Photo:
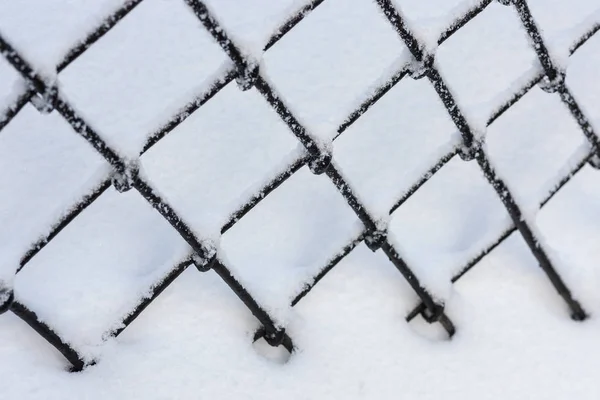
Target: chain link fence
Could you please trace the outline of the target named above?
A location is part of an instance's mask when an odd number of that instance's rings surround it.
[[[262,72],[257,61],[245,53],[201,0],[183,0],[204,27],[231,60],[228,68],[208,86],[204,92],[191,99],[158,130],[151,132],[137,159],[125,159],[102,138],[62,95],[56,79],[44,76],[0,32],[0,53],[21,75],[27,86],[0,116],[0,132],[30,102],[41,114],[57,113],[110,164],[112,170],[100,184],[84,195],[38,240],[24,253],[16,270],[17,275],[51,241],[84,210],[112,186],[119,192],[136,191],[155,209],[190,246],[190,253],[149,288],[148,292],[115,328],[106,332],[103,338],[118,337],[187,267],[194,265],[200,272],[215,271],[260,322],[261,328],[254,334],[254,341],[263,338],[272,346],[283,346],[292,354],[294,350],[293,339],[242,285],[231,272],[212,241],[197,236],[186,222],[139,171],[139,163],[144,154],[226,86],[235,80],[240,90],[256,89],[282,120],[305,149],[303,154],[269,179],[268,183],[243,203],[220,229],[223,235],[260,202],[301,168],[307,166],[314,175],[325,175],[364,225],[362,232],[330,258],[317,275],[305,283],[304,288],[290,303],[293,307],[316,286],[320,280],[358,245],[363,242],[374,252],[381,251],[404,277],[421,301],[406,318],[408,322],[419,315],[428,323],[441,325],[451,338],[457,328],[435,295],[424,288],[419,279],[388,238],[386,225],[371,214],[353,190],[332,157],[332,145],[316,138],[296,117],[274,86]],[[451,281],[457,281],[511,234],[518,231],[549,280],[568,307],[573,319],[580,321],[587,317],[584,307],[578,302],[553,265],[547,251],[539,241],[506,183],[496,173],[484,146],[485,137],[469,123],[439,71],[435,57],[408,27],[400,10],[389,0],[375,0],[376,5],[410,51],[412,59],[399,67],[350,114],[338,128],[333,141],[339,137],[393,87],[405,78],[429,80],[462,137],[461,143],[442,157],[398,199],[390,210],[390,215],[451,160],[458,156],[466,162],[476,163],[510,215],[512,227],[497,233],[496,240],[463,266]],[[497,0],[500,4],[513,8],[540,62],[537,73],[525,80],[487,120],[488,127],[537,85],[550,95],[558,96],[578,125],[587,142],[587,149],[572,167],[563,169],[551,192],[538,203],[540,209],[587,164],[597,169],[600,165],[600,150],[598,136],[565,82],[565,71],[554,62],[525,0]],[[49,323],[41,321],[33,310],[16,299],[11,287],[0,287],[0,312],[10,311],[23,320],[66,357],[76,371],[98,361],[84,357],[66,338],[60,337]],[[144,0],[130,0],[98,24],[97,28],[70,49],[56,67],[58,74],[72,63],[136,8]],[[264,47],[265,53],[325,0],[314,0],[304,5],[280,25]],[[484,0],[475,3],[439,35],[437,43],[441,45],[494,1]],[[600,29],[600,24],[595,23],[568,48],[571,56]]]

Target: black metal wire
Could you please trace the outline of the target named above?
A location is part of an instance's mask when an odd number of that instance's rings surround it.
[[[151,287],[147,296],[141,299],[137,305],[124,317],[117,327],[110,330],[104,333],[103,339],[107,339],[112,337],[116,337],[122,333],[152,302],[192,264],[192,257],[188,256],[186,259],[179,263],[166,274],[161,280],[157,282]]]
[[[82,199],[64,216],[52,226],[47,235],[43,236],[31,245],[29,249],[25,253],[20,260],[20,264],[16,272],[20,272],[31,259],[37,254],[55,237],[82,212],[106,191],[111,185],[111,179],[104,179],[101,183],[92,189],[91,193],[84,195]]]
[[[443,31],[439,37],[438,42],[439,46],[449,38],[461,28],[487,8],[494,0],[480,0],[480,2],[474,5],[455,21],[454,21]]]
[[[91,46],[99,40],[119,22],[123,19],[136,7],[141,4],[142,0],[126,0],[123,5],[108,16],[102,20],[101,24],[87,36],[67,52],[57,66],[57,71],[60,72],[63,70],[80,56]]]
[[[359,244],[364,240],[364,233],[362,233],[348,243],[336,255],[332,257],[325,267],[321,268],[318,274],[311,278],[309,282],[305,283],[302,289],[293,299],[291,303],[292,307],[296,305],[299,301],[307,295],[318,282],[354,249]]]
[[[506,239],[518,229],[513,224],[501,232],[497,238],[488,246],[479,252],[479,254],[467,262],[467,264],[460,268],[459,272],[452,277],[451,282],[455,283],[461,278],[487,255],[489,254]],[[565,175],[560,177],[560,178],[553,188],[539,203],[539,209],[542,209],[579,171],[587,164],[594,153],[588,153],[578,161],[573,169],[568,171]],[[412,320],[419,312],[423,305],[418,305],[407,317],[408,321]]]
[[[555,269],[546,251],[535,237],[531,228],[525,220],[519,207],[506,184],[496,173],[483,147],[477,142],[473,131],[438,70],[433,61],[424,66],[426,70],[425,74],[438,94],[449,114],[462,136],[464,149],[461,155],[466,160],[475,159],[487,181],[491,184],[531,251],[555,288],[570,308],[572,318],[578,320],[584,320],[587,315],[579,303],[573,297],[571,292]],[[411,52],[416,61],[421,63],[434,56],[426,54],[414,35],[405,24],[404,19],[396,7],[388,0],[376,0],[378,5]],[[540,51],[542,39],[530,15],[525,15],[528,10],[524,0],[514,0],[524,26],[532,38],[548,79],[552,81],[560,75],[553,69],[549,58],[541,57],[548,52],[544,46]]]
[[[536,53],[545,73],[546,77],[551,81],[555,79],[561,72],[554,66],[547,47],[543,39],[535,22],[532,17],[528,6],[526,2],[522,0],[512,0],[512,3],[515,7],[525,30],[533,43],[532,47]]]
[[[317,7],[322,4],[324,0],[312,0],[290,16],[290,18],[283,23],[269,39],[264,47],[264,51],[267,51],[269,49],[286,34],[302,20],[307,16]]]
[[[304,286],[291,302],[293,307],[347,255],[362,242],[374,251],[381,249],[421,299],[421,303],[408,315],[407,321],[420,314],[429,322],[440,322],[451,337],[456,328],[444,312],[443,304],[437,303],[420,282],[387,238],[387,228],[370,214],[333,160],[330,145],[313,136],[296,118],[274,86],[262,75],[255,55],[244,53],[228,35],[227,30],[201,0],[183,0],[229,57],[233,64],[224,65],[191,100],[187,101],[168,121],[149,135],[140,153],[140,157],[231,82],[235,79],[241,90],[257,89],[290,129],[306,150],[259,189],[226,220],[221,229],[222,235],[265,198],[306,164],[314,174],[326,174],[366,228],[340,249]],[[112,185],[119,191],[136,190],[162,215],[194,251],[175,265],[159,280],[150,287],[148,294],[110,330],[106,331],[102,338],[116,337],[128,326],[192,263],[202,272],[213,269],[242,301],[262,325],[254,336],[255,341],[262,336],[272,346],[282,345],[291,352],[294,348],[291,339],[233,275],[220,259],[213,244],[207,240],[201,240],[168,203],[138,172],[137,161],[126,160],[106,143],[102,138],[61,95],[55,83],[56,77],[41,76],[10,44],[0,32],[0,53],[24,78],[28,86],[0,116],[0,132],[29,101],[41,112],[49,113],[55,110],[112,166],[113,171],[85,194],[40,238],[27,250],[21,259],[17,273],[72,221]],[[484,137],[474,132],[435,65],[435,54],[430,54],[412,32],[398,9],[388,0],[375,0],[383,13],[409,49],[414,60],[401,66],[391,74],[347,116],[337,129],[333,142],[408,74],[414,79],[428,78],[462,136],[462,144],[446,153],[400,196],[390,210],[390,215],[397,209],[457,154],[466,161],[474,159],[504,204],[513,222],[512,226],[505,228],[494,241],[466,264],[451,280],[456,281],[514,232],[518,230],[552,283],[571,309],[574,319],[585,319],[585,313],[555,270],[545,252],[536,239],[504,182],[497,176],[482,146]],[[564,81],[565,72],[555,65],[525,0],[497,0],[501,3],[514,7],[539,59],[543,72],[532,74],[487,120],[489,126],[536,85],[549,92],[558,94],[584,134],[591,147],[559,178],[551,191],[540,203],[541,208],[588,163],[600,154],[598,136]],[[18,301],[13,301],[9,308],[63,354],[76,371],[96,361],[83,358],[74,347],[62,338],[45,322],[40,321],[34,312]],[[57,65],[57,71],[61,72],[135,9],[143,0],[128,0],[99,24],[91,33],[69,50]],[[264,52],[269,49],[321,4],[325,0],[312,0],[301,6],[275,30],[264,46]],[[493,0],[479,0],[443,30],[437,40],[439,46],[490,5]],[[571,55],[600,30],[600,23],[595,23],[568,48]]]
[[[591,145],[594,152],[600,155],[600,141],[589,121],[582,111],[574,97],[565,82],[564,72],[557,67],[551,57],[540,32],[527,4],[524,0],[514,0],[513,3],[515,7],[523,25],[533,44],[533,47],[544,70],[546,82],[542,87],[545,91],[552,93],[558,91],[562,101],[567,107],[573,117],[580,127],[584,135]]]
[[[187,119],[194,112],[208,101],[235,78],[236,72],[234,68],[228,68],[225,72],[212,79],[207,88],[203,90],[195,97],[191,101],[187,101],[170,119],[154,132],[148,135],[145,143],[139,155],[140,157]],[[31,246],[22,258],[17,272],[25,266],[43,247],[107,189],[110,185],[111,180],[109,176],[101,182],[97,188],[93,188],[89,193],[84,194],[78,202],[70,207],[70,211],[55,223],[50,231]],[[96,40],[100,37],[97,32],[102,31],[105,35],[108,26],[113,27],[118,21],[117,17],[123,18],[139,1],[123,5],[125,9],[120,9],[108,17],[106,24],[102,23],[96,32],[92,32],[88,37]],[[65,67],[59,68],[59,72],[80,56],[92,44],[91,39],[83,41],[77,48],[73,48],[61,64]],[[9,123],[12,118],[29,100],[36,93],[28,91],[21,97],[25,100],[20,99],[4,113],[7,117],[5,124]],[[308,13],[319,5],[323,1],[314,3],[312,9],[304,8],[300,11],[304,17],[300,18],[292,17],[282,25],[287,27],[286,34],[291,28],[292,21],[300,22]],[[281,27],[269,41],[271,47],[283,37]],[[0,132],[4,126],[0,119]],[[253,205],[246,211],[252,209]],[[245,212],[237,216],[242,216]]]
[[[131,182],[124,182],[123,190],[128,190],[130,186],[135,186],[170,223],[197,252],[194,257],[184,260],[172,269],[166,277],[151,288],[149,296],[141,300],[138,304],[122,321],[120,327],[106,333],[104,337],[117,336],[191,263],[195,263],[199,270],[204,270],[209,264],[224,279],[247,306],[254,307],[250,310],[264,324],[260,332],[271,345],[282,345],[292,352],[293,346],[292,341],[283,329],[278,329],[268,315],[220,262],[207,258],[206,250],[187,226],[163,200],[135,172],[127,178]],[[56,108],[72,127],[81,135],[114,167],[116,174],[123,175],[131,172],[127,165],[77,114],[63,99],[53,98],[51,110]],[[210,84],[208,88],[186,105],[165,124],[149,137],[140,154],[142,155],[230,82],[235,75],[233,70],[229,69]],[[71,208],[71,211],[54,224],[49,233],[35,242],[22,258],[17,273],[51,240],[109,187],[112,179],[107,178]],[[61,352],[73,365],[76,371],[93,362],[85,364],[78,360],[84,359],[70,345],[62,341],[56,333],[47,324],[40,322],[34,312],[19,312],[19,316],[32,326],[36,326],[36,331]],[[128,3],[107,18],[97,31],[92,33],[79,45],[70,51],[61,64],[61,69],[65,68],[134,8],[140,1]],[[31,78],[31,83],[39,93],[45,93],[51,84],[44,81],[0,34],[0,53],[26,78]],[[14,106],[9,107],[4,123],[0,129],[8,124],[10,120],[36,93],[32,89],[20,97]],[[272,47],[283,35],[279,33],[277,39],[270,41]],[[283,24],[291,29],[293,23],[289,20]],[[306,15],[307,11],[303,8],[300,12]],[[117,186],[113,176],[112,183]],[[297,18],[296,23],[303,19]],[[10,306],[11,311],[15,303]]]
[[[199,269],[214,269],[217,273],[259,320],[262,324],[269,337],[279,336],[287,342],[292,342],[282,329],[278,329],[274,321],[235,278],[231,274],[225,265],[217,259],[216,251],[212,245],[197,238],[195,234],[189,226],[175,211],[146,181],[143,177],[113,150],[67,102],[58,95],[54,107],[72,127],[79,134],[115,169],[115,173],[123,177],[126,182],[122,183],[124,190],[135,188],[171,225],[190,246],[195,254],[194,262]],[[0,36],[0,49],[8,54],[7,60],[18,70],[29,77],[43,93],[47,90],[47,86],[22,57]]]
[[[367,230],[366,239],[368,244],[374,251],[381,248],[390,260],[402,274],[426,306],[433,320],[437,321],[443,319],[443,324],[451,337],[454,333],[454,327],[443,311],[443,305],[436,303],[431,295],[421,284],[410,268],[387,239],[385,229],[380,228],[376,220],[370,215],[336,165],[331,159],[331,155],[307,130],[298,120],[285,103],[282,97],[257,69],[252,80],[252,84],[279,116],[305,148],[311,158],[309,164],[313,173],[318,174],[324,173],[329,178],[364,225]],[[251,61],[246,60],[239,49],[216,19],[200,0],[185,0],[209,32],[237,66],[240,75],[249,75],[245,72],[249,67]]]
[[[583,157],[555,184],[553,189],[548,194],[539,204],[540,209],[544,207],[553,197],[562,188],[597,154],[598,149],[595,145],[597,142],[596,136],[589,138],[588,134],[593,134],[591,126],[579,107],[568,91],[564,93],[560,92],[566,88],[563,81],[562,86],[557,88],[563,102],[568,108],[592,146],[591,150]],[[502,232],[494,242],[483,250],[463,267],[459,271],[452,279],[452,283],[456,282],[480,261],[484,257],[491,252],[515,231],[517,228],[513,225]],[[544,78],[544,72],[533,77],[521,88],[489,118],[487,125],[490,125],[506,111],[519,100]],[[574,44],[569,49],[569,55],[573,55],[578,49],[596,33],[600,30],[600,23],[596,23],[581,36],[575,40]],[[520,10],[521,18],[528,19],[528,25],[536,28],[534,19],[526,8],[521,5]],[[411,320],[414,316],[418,315],[418,310],[422,309],[422,305],[418,305],[407,317],[407,320]],[[549,56],[544,56],[547,60],[551,65],[552,62]],[[535,40],[542,40],[538,32]],[[544,45],[543,49],[547,49]]]
[[[223,76],[219,76],[216,80],[212,81],[208,88],[204,90],[198,95],[184,105],[181,109],[159,128],[148,136],[148,138],[139,154],[140,157],[144,154],[169,133],[171,132],[191,115],[195,111],[209,100],[228,83],[233,79],[233,71],[231,70]],[[81,197],[78,202],[69,208],[69,212],[64,215],[56,222],[52,226],[48,233],[32,244],[21,259],[17,273],[59,233],[82,212],[106,191],[111,185],[111,177],[107,176],[95,187]]]
[[[79,354],[70,344],[66,342],[51,328],[36,315],[36,313],[18,301],[13,301],[10,308],[13,313],[25,322],[60,352],[72,365],[72,371],[81,371],[84,367],[93,363],[93,361],[86,361],[84,357]]]
[[[569,49],[569,55],[572,55],[586,42],[595,34],[600,30],[600,22],[597,22],[592,26],[581,36],[573,43]]]

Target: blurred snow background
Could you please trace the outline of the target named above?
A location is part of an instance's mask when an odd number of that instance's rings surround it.
[[[236,276],[269,309],[285,322],[298,350],[285,366],[266,359],[253,348],[250,340],[257,323],[244,306],[214,273],[201,274],[190,268],[117,339],[102,343],[102,336],[187,250],[186,244],[137,193],[118,194],[111,188],[48,246],[14,280],[15,295],[76,346],[99,355],[100,363],[78,374],[67,374],[63,357],[12,313],[0,316],[0,399],[44,399],[341,398],[498,399],[599,398],[600,335],[600,283],[600,189],[597,172],[587,166],[538,214],[535,221],[558,261],[556,266],[592,318],[581,324],[570,321],[565,307],[518,235],[514,234],[454,286],[449,278],[507,225],[507,214],[475,165],[455,158],[393,215],[389,229],[402,254],[426,286],[443,298],[459,332],[451,342],[429,339],[432,326],[403,320],[417,298],[386,257],[360,245],[293,309],[288,304],[311,276],[357,232],[357,219],[325,177],[315,177],[304,167],[224,235],[219,246]],[[138,154],[147,137],[209,80],[228,60],[181,0],[146,0],[58,77],[64,94],[107,140],[125,154]],[[298,154],[298,142],[255,90],[241,93],[233,82],[141,158],[146,175],[196,230],[212,236],[245,196]],[[310,129],[327,138],[386,71],[406,58],[404,46],[371,0],[327,0],[264,55],[262,65],[277,89]],[[106,163],[55,113],[44,117],[28,104],[0,134],[0,271],[11,277],[21,254],[78,198],[106,175]],[[335,159],[372,212],[383,215],[405,189],[456,142],[455,128],[428,82],[404,79],[334,143]],[[494,3],[437,49],[437,64],[472,121],[485,121],[493,111],[498,99],[538,63],[514,10]],[[533,208],[546,193],[549,184],[585,140],[559,98],[535,88],[486,131],[490,156],[524,207]],[[41,70],[50,72],[68,48],[123,2],[116,0],[0,0],[0,31]],[[305,3],[300,0],[215,0],[207,2],[229,32],[252,48],[260,48],[279,23]],[[552,50],[561,53],[586,28],[600,21],[600,0],[529,0],[530,6]],[[600,35],[595,35],[568,61],[567,82],[597,130],[600,126]],[[474,0],[395,0],[419,36],[430,42]],[[0,109],[11,103],[20,86],[19,75],[0,57]]]

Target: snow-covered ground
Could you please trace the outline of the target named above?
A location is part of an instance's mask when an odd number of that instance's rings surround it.
[[[0,315],[0,399],[362,398],[455,399],[598,399],[600,358],[600,265],[600,197],[599,172],[587,165],[538,213],[537,205],[588,144],[560,98],[535,87],[488,128],[485,140],[491,160],[535,225],[560,274],[591,317],[583,323],[575,322],[517,232],[452,286],[451,277],[510,225],[507,213],[475,163],[455,157],[390,217],[390,238],[424,285],[444,302],[458,333],[446,341],[439,326],[404,318],[418,302],[415,293],[381,251],[373,253],[361,243],[293,308],[290,302],[330,258],[360,232],[361,223],[329,180],[302,168],[218,240],[220,226],[262,185],[302,155],[298,141],[256,90],[241,92],[233,81],[142,157],[143,173],[201,237],[217,238],[221,254],[236,277],[286,329],[297,347],[287,364],[269,360],[251,338],[259,323],[214,272],[203,274],[190,267],[115,340],[102,338],[148,292],[148,288],[189,253],[189,246],[137,192],[106,191],[14,277],[21,256],[69,207],[111,173],[105,161],[55,112],[45,116],[28,104],[0,133],[0,280],[14,286],[15,296],[75,347],[99,362],[79,373],[68,373],[65,359],[12,312]],[[138,155],[149,135],[231,65],[183,0],[145,0],[57,77],[62,93],[112,146],[128,157]],[[329,141],[345,118],[374,88],[407,60],[408,50],[372,0],[326,0],[262,56],[261,69],[302,122],[318,137]],[[372,214],[382,216],[416,180],[455,145],[460,136],[429,82],[406,77],[333,142],[335,161]],[[480,128],[520,83],[542,70],[514,9],[494,3],[436,49],[436,63],[470,121]],[[0,33],[48,77],[67,50],[121,4],[123,0],[0,0]],[[562,57],[580,34],[600,21],[600,0],[529,0],[529,5],[553,54],[566,63],[567,83],[598,134],[600,130],[600,33],[588,40],[569,60]],[[214,0],[206,2],[234,39],[250,51],[262,48],[276,27],[307,0]],[[419,38],[432,46],[448,24],[481,0],[395,0]],[[0,56],[0,113],[23,91],[20,75]]]

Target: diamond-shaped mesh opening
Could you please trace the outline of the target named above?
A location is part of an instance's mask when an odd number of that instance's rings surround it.
[[[459,141],[456,129],[431,86],[425,80],[415,81],[406,76],[401,82],[388,93],[342,135],[334,144],[334,152],[336,160],[353,186],[372,210],[380,215],[386,215],[394,203],[415,183],[416,177],[421,176],[442,157],[453,151]]]
[[[90,31],[90,27],[96,26],[106,16],[123,4],[123,0],[107,0],[97,1],[93,0],[56,2],[50,2],[43,0],[31,0],[24,2],[15,2],[9,1],[0,3],[0,24],[3,33],[10,37],[24,54],[35,62],[38,67],[53,70],[66,53],[69,46],[73,46],[77,39],[83,38]]]
[[[556,185],[564,174],[565,166],[572,166],[575,161],[588,146],[583,135],[566,108],[560,101],[558,96],[549,95],[538,88],[535,88],[488,128],[487,148],[497,171],[506,181],[522,207],[532,210],[537,209],[540,202]],[[553,119],[545,118],[550,113]]]
[[[32,106],[27,106],[2,131],[0,141],[0,202],[3,206],[0,212],[3,227],[0,231],[0,248],[5,263],[12,264],[12,270],[17,268],[19,259],[30,245],[41,235],[46,233],[51,225],[85,192],[96,185],[107,172],[105,164],[86,143],[72,133],[71,129],[60,116],[53,114],[47,116],[39,114]]]
[[[224,253],[232,268],[248,290],[267,306],[272,308],[274,313],[283,317],[292,300],[315,275],[352,239],[359,235],[363,227],[325,176],[314,177],[307,168],[303,168],[262,202],[224,235],[221,245]]]
[[[484,127],[487,119],[496,106],[496,98],[506,98],[505,92],[515,92],[519,87],[513,87],[514,82],[537,65],[537,61],[527,39],[526,34],[514,9],[493,2],[479,15],[463,27],[437,50],[436,61],[443,75],[463,110],[480,128]],[[510,58],[504,55],[511,54]]]
[[[594,36],[571,57],[567,72],[566,84],[572,89],[573,95],[578,101],[580,106],[585,112],[595,129],[597,135],[600,128],[600,109],[597,105],[600,100],[600,79],[598,79],[598,72],[600,69],[600,60],[592,56],[600,52],[600,37]]]
[[[597,172],[587,165],[566,187],[557,194],[539,214],[537,218],[541,234],[546,242],[560,253],[555,255],[560,273],[575,291],[587,294],[581,300],[591,304],[600,300],[596,287],[600,281],[600,274],[595,261],[600,255],[597,238],[600,234],[600,189],[597,184]]]
[[[134,348],[149,345],[153,348],[148,354],[146,367],[164,371],[165,363],[189,360],[195,355],[189,349],[199,347],[204,348],[203,357],[239,365],[244,365],[248,368],[256,367],[257,361],[264,363],[264,359],[251,348],[252,335],[257,327],[257,321],[247,309],[215,273],[199,274],[195,268],[190,267],[161,294],[118,338],[119,346]],[[202,376],[211,380],[212,373]]]
[[[393,214],[390,224],[390,231],[400,250],[417,275],[437,296],[449,297],[451,278],[472,258],[497,237],[497,233],[509,225],[509,218],[490,186],[483,178],[475,163],[464,163],[459,157],[455,157]]]
[[[181,213],[183,217],[201,233],[220,234],[220,229],[230,215],[262,187],[268,179],[285,170],[287,165],[302,155],[296,141],[287,128],[256,91],[241,92],[235,84],[230,84],[183,123],[143,158],[144,168],[148,176]]]
[[[558,322],[564,315],[563,306],[551,285],[540,285],[539,281],[544,279],[544,274],[519,234],[515,233],[509,236],[498,246],[492,252],[493,256],[482,259],[477,266],[471,270],[454,284],[455,295],[451,301],[460,301],[460,308],[465,318],[482,318],[485,314],[508,321],[506,330],[501,330],[506,336],[502,343],[511,343],[517,340],[518,332],[536,324],[531,318],[532,314],[542,313],[554,316]],[[476,327],[472,326],[465,328],[470,333],[487,337],[498,337],[499,329],[489,324]],[[512,299],[518,302],[519,307],[507,307],[507,294]]]
[[[436,43],[441,33],[453,23],[457,19],[463,15],[467,10],[481,2],[481,0],[466,1],[462,0],[429,0],[425,2],[418,0],[394,0],[394,4],[401,10],[410,27],[419,38],[433,48],[437,47]]]
[[[270,0],[248,0],[241,2],[234,0],[213,0],[206,2],[237,42],[241,40],[242,42],[256,50],[258,50],[265,45],[269,36],[274,33],[280,23],[288,18],[292,12],[300,9],[302,5],[309,3],[309,0],[298,1],[290,0],[281,0],[274,2]]]
[[[19,299],[25,303],[66,340],[83,349],[101,343],[103,334],[119,324],[141,299],[147,295],[151,286],[158,281],[180,260],[189,252],[189,248],[170,226],[136,193],[119,194],[110,189],[65,229],[17,275],[16,289]]]
[[[317,134],[332,136],[334,127],[344,119],[355,104],[354,99],[361,98],[363,93],[370,88],[380,75],[401,57],[404,46],[379,13],[374,4],[358,0],[346,1],[333,0],[325,2],[314,11],[276,46],[265,55],[265,69],[279,91],[299,117],[317,130]],[[368,29],[362,28],[367,24],[371,27]]]
[[[587,21],[589,26],[589,22],[596,20],[598,16],[599,4],[593,1],[581,0],[575,0],[567,2],[556,0],[528,0],[527,2],[536,20],[543,32],[545,37],[553,44],[554,39],[560,40],[563,36],[571,36],[571,31],[583,22]]]
[[[296,335],[306,353],[319,352],[321,347],[338,348],[340,352],[345,348],[336,337],[336,332],[345,332],[349,341],[353,338],[367,336],[374,342],[381,340],[387,343],[386,339],[401,338],[397,340],[414,338],[404,321],[405,316],[414,305],[417,300],[413,292],[397,270],[389,267],[389,260],[380,252],[373,253],[362,243],[345,257],[294,309],[298,316],[295,320],[302,323],[302,329],[299,329]],[[358,310],[367,310],[370,321],[366,327],[362,318],[356,319]],[[376,321],[377,325],[373,326],[371,321]],[[336,292],[336,297],[330,294]]]
[[[206,79],[211,77],[226,58],[210,36],[199,27],[193,15],[184,3],[159,0],[146,0],[117,25],[82,56],[59,77],[68,97],[100,134],[127,155],[136,156],[148,135],[172,116],[178,109],[191,100]]]

